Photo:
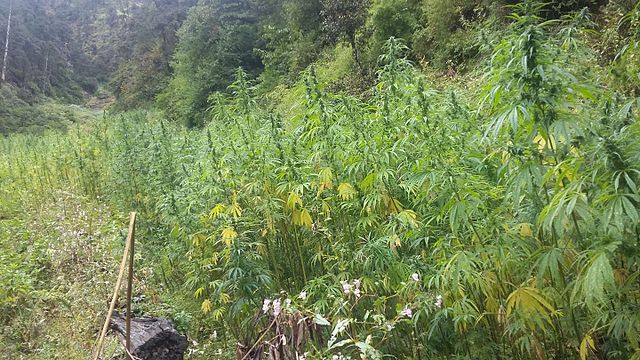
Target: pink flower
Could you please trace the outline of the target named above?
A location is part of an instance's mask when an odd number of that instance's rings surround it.
[[[400,315],[403,316],[405,316],[411,318],[412,316],[412,310],[408,305],[401,311]]]
[[[411,275],[411,279],[416,282],[420,281],[419,280],[419,275],[418,273],[414,273]]]
[[[361,296],[361,292],[359,288],[357,288],[353,291],[356,297],[356,298],[360,298]]]

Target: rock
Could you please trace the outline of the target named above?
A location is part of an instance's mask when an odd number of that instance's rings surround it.
[[[137,319],[131,319],[131,354],[137,358],[144,360],[182,360],[188,345],[187,337],[177,332],[172,324],[169,320],[161,318],[141,318]],[[117,332],[123,344],[125,344],[126,325],[125,316],[114,312],[110,322],[111,329]]]

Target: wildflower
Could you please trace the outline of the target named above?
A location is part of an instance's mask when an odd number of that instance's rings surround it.
[[[408,306],[407,306],[401,311],[400,315],[403,316],[405,316],[411,318],[412,316],[412,309]]]
[[[302,291],[298,296],[298,300],[299,298],[300,300],[305,301],[307,297],[307,293],[306,291]]]
[[[285,308],[287,308],[291,306],[291,301],[292,303],[291,299],[285,299]]]
[[[281,310],[281,304],[280,299],[277,299],[273,301],[273,316],[276,317],[280,314]]]
[[[442,306],[443,302],[443,297],[441,295],[437,295],[439,296],[436,296],[436,300],[435,300],[434,304],[439,310]]]
[[[270,307],[271,300],[269,299],[264,299],[262,309],[263,313],[267,313]]]
[[[419,275],[418,273],[414,273],[411,275],[411,279],[416,282],[420,281],[419,280]]]
[[[359,288],[357,288],[353,291],[356,297],[356,298],[360,298],[361,294],[361,292]]]
[[[349,294],[350,290],[351,292],[351,287],[352,287],[348,282],[344,281],[342,282],[342,286],[344,294]]]
[[[306,360],[307,358],[307,354],[309,353],[305,352],[304,354],[298,356],[298,360]]]
[[[357,289],[359,289],[361,283],[359,279],[355,279],[353,282],[353,286]]]

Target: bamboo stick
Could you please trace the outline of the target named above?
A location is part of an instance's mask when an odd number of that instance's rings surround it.
[[[130,215],[129,228],[127,240],[119,271],[118,279],[114,288],[112,299],[110,305],[96,348],[93,360],[97,360],[101,353],[103,344],[108,328],[111,317],[113,313],[124,274],[125,267],[130,249],[130,246],[132,242],[133,234],[133,230],[135,225],[136,213],[131,211]]]

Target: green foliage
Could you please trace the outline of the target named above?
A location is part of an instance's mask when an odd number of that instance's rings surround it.
[[[19,132],[41,133],[48,129],[54,129],[63,130],[75,123],[84,123],[97,117],[93,112],[75,105],[65,105],[52,101],[44,101],[31,104],[21,100],[20,89],[14,86],[5,84],[0,87],[0,134],[7,134]]]
[[[67,135],[15,136],[0,140],[0,194],[25,194],[42,203],[56,202],[59,188],[106,202],[115,209],[140,211],[141,265],[154,268],[146,293],[165,296],[172,304],[141,300],[139,308],[168,315],[201,344],[193,350],[193,358],[279,356],[283,358],[379,358],[583,359],[595,356],[617,360],[638,357],[640,322],[638,316],[640,157],[637,93],[634,86],[618,81],[634,74],[637,6],[615,23],[622,30],[617,55],[608,60],[591,47],[597,26],[586,10],[558,19],[547,19],[559,8],[528,1],[508,7],[508,27],[482,46],[492,48],[480,81],[465,83],[465,89],[440,90],[413,67],[411,48],[394,36],[383,43],[374,85],[362,98],[333,90],[328,82],[349,70],[349,48],[338,47],[330,58],[308,68],[290,89],[280,86],[266,98],[256,93],[255,75],[216,60],[233,53],[225,39],[257,35],[255,17],[241,2],[205,3],[193,9],[181,30],[175,75],[160,100],[174,119],[202,123],[200,129],[185,129],[159,113],[138,111],[105,117]],[[12,301],[41,290],[32,280],[42,276],[28,259],[24,261],[25,252],[11,240],[3,244],[13,256],[0,259],[12,277],[0,277],[12,291],[4,294],[4,310],[15,313]],[[443,21],[457,31],[483,10],[453,1],[459,7]],[[451,4],[429,1],[432,20]],[[0,216],[15,216],[10,208],[22,199],[10,195]],[[253,25],[245,28],[234,15],[245,14]],[[382,15],[380,2],[372,13]],[[197,47],[208,40],[213,47]],[[9,226],[27,227],[18,221]]]
[[[254,78],[263,66],[252,50],[258,46],[259,37],[255,6],[251,0],[234,1],[220,0],[209,3],[200,4],[190,9],[188,16],[178,34],[179,41],[174,58],[173,66],[175,73],[164,92],[158,97],[159,103],[172,120],[184,119],[189,126],[201,125],[203,121],[203,114],[208,106],[207,99],[212,92],[225,90],[232,80],[232,75],[238,67],[246,68]]]
[[[344,38],[354,47],[354,54],[358,54],[355,44],[355,39],[357,31],[364,25],[366,19],[367,11],[369,4],[369,0],[349,0],[345,1],[327,0],[322,0],[322,8],[321,13],[323,21],[323,27],[330,42],[336,42]]]
[[[188,9],[195,4],[194,0],[177,2],[164,0],[165,1],[149,1],[133,11],[131,18],[118,35],[123,43],[133,48],[124,49],[124,58],[118,62],[115,74],[111,77],[110,82],[118,101],[118,107],[122,109],[134,108],[152,104],[155,98],[167,85],[168,79],[171,74],[170,61],[178,42],[177,32],[185,17]]]
[[[323,48],[321,36],[322,31],[320,14],[321,4],[319,0],[288,0],[284,1],[276,1],[274,5],[266,9],[262,9],[262,21],[261,36],[264,41],[264,49],[257,49],[265,66],[264,71],[261,75],[261,86],[269,90],[281,83],[289,84],[295,82],[298,78],[299,72],[303,70],[319,57]]]

